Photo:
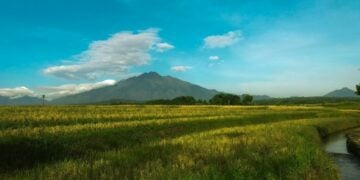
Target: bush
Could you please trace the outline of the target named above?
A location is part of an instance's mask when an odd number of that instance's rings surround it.
[[[171,102],[173,103],[171,104],[182,105],[192,105],[196,104],[196,101],[194,97],[190,96],[182,96],[174,98]]]
[[[197,102],[194,97],[190,96],[180,96],[171,100],[167,99],[160,99],[148,101],[144,104],[157,105],[195,105]]]
[[[250,104],[253,100],[253,96],[252,96],[248,94],[244,94],[243,97],[243,102],[242,100],[243,104]]]
[[[236,105],[241,104],[241,100],[240,96],[231,94],[221,93],[220,94],[216,94],[210,101],[211,104],[220,105]]]

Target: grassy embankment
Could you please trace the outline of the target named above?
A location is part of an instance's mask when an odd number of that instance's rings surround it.
[[[360,114],[358,105],[353,108],[342,109],[337,106],[324,107],[320,106],[252,106],[248,107],[234,106],[72,106],[50,107],[0,107],[0,179],[26,179],[46,179],[50,178],[59,179],[117,179],[121,178],[136,179],[157,179],[161,178],[174,179],[259,179],[263,178],[270,179],[338,179],[338,172],[335,165],[323,149],[321,137],[333,132],[360,125]]]
[[[358,157],[360,158],[360,129],[357,129],[348,133],[347,134],[347,147],[350,152],[354,154]]]

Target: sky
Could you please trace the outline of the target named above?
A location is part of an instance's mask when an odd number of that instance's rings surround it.
[[[276,0],[182,0],[54,0],[0,0],[0,96],[18,97],[26,95],[37,96],[46,93],[51,99],[114,84],[119,80],[151,71],[176,77],[207,88],[238,94],[248,93],[260,95],[264,94],[276,97],[301,96],[320,96],[330,91],[344,87],[354,88],[360,81],[360,0],[306,0],[298,1]]]

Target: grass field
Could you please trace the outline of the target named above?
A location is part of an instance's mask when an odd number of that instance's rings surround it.
[[[66,106],[32,107],[0,107],[0,179],[339,179],[338,170],[323,148],[321,137],[331,133],[360,125],[360,104],[331,104],[323,106],[318,105],[298,106],[138,106]]]

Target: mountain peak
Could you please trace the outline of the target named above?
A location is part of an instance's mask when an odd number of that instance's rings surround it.
[[[347,87],[343,87],[343,88],[336,90],[333,91],[325,95],[325,97],[358,97],[353,90]]]
[[[155,72],[149,72],[133,77],[120,81],[114,86],[108,86],[73,95],[67,96],[54,100],[53,103],[58,104],[79,104],[86,103],[103,102],[113,100],[141,101],[144,101],[160,99],[172,99],[176,97],[183,96],[192,96],[197,99],[209,99],[213,96],[218,93],[216,90],[212,90],[204,88],[200,86],[169,76],[162,76]]]
[[[161,75],[156,72],[150,71],[151,72],[147,72],[140,75],[139,77],[151,77],[149,78],[154,77],[161,77]]]
[[[352,90],[351,89],[347,87],[344,87],[339,90],[344,91],[354,91]]]

